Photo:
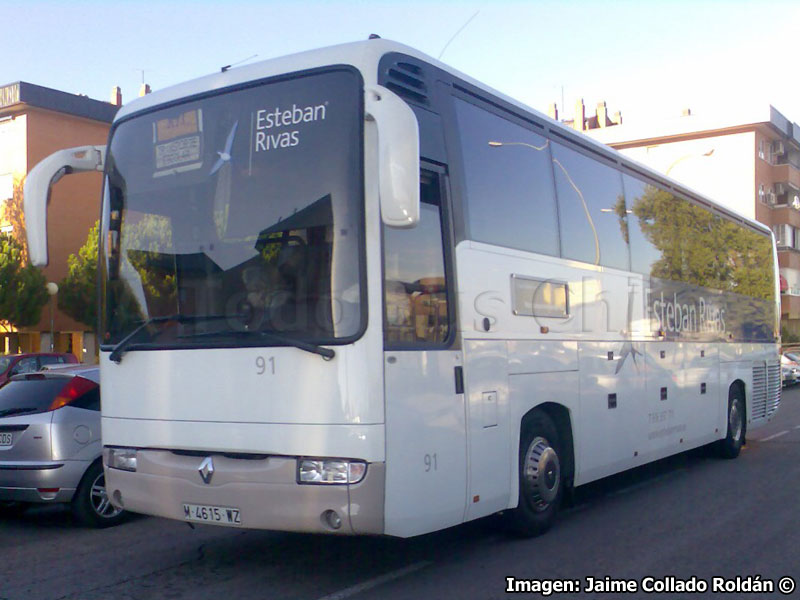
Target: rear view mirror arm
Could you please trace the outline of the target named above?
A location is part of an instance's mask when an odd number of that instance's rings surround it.
[[[80,172],[103,171],[105,162],[106,146],[83,146],[58,151],[45,158],[34,167],[27,176],[24,185],[24,205],[30,261],[34,266],[46,266],[48,262],[47,235],[47,206],[49,202],[51,186],[61,179],[64,175]]]

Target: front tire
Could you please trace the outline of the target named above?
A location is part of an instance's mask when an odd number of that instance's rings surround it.
[[[523,420],[520,441],[518,466],[519,486],[519,498],[517,507],[507,513],[509,524],[513,532],[524,537],[533,537],[546,532],[554,523],[563,494],[564,484],[562,467],[563,457],[560,437],[552,420],[543,412],[536,411]]]
[[[739,454],[745,440],[746,424],[746,415],[744,395],[740,386],[732,386],[729,391],[729,396],[727,418],[727,428],[726,437],[717,443],[717,449],[718,453],[722,458],[731,459],[736,458]]]
[[[104,471],[101,462],[95,462],[87,470],[80,483],[73,498],[71,507],[73,514],[78,521],[87,526],[98,528],[104,528],[117,525],[125,519],[126,515],[123,510],[115,507],[110,503],[106,492]]]

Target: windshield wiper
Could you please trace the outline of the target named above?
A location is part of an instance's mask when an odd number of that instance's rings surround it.
[[[335,350],[312,343],[285,336],[271,331],[262,331],[232,330],[230,331],[224,331],[206,332],[191,334],[178,337],[185,338],[194,338],[230,335],[240,337],[244,337],[257,336],[272,341],[297,348],[302,350],[322,356],[326,360],[332,360],[335,356]]]
[[[109,357],[111,361],[117,363],[121,362],[122,355],[135,337],[143,330],[152,324],[172,322],[177,322],[181,323],[217,320],[230,318],[234,318],[238,315],[190,315],[174,314],[174,315],[154,317],[148,318],[115,345]]]
[[[0,417],[22,414],[26,414],[34,412],[39,412],[39,409],[30,407],[24,408],[12,408],[8,409],[0,410]]]

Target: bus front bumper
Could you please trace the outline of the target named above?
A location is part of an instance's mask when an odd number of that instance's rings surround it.
[[[385,464],[369,463],[364,479],[356,484],[297,484],[297,458],[281,456],[237,456],[211,455],[213,468],[203,467],[206,455],[158,450],[138,450],[136,472],[106,467],[106,490],[113,504],[129,511],[179,520],[257,529],[343,534],[383,534]],[[233,514],[238,522],[228,522]]]

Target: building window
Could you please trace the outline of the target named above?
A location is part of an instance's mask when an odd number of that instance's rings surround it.
[[[759,184],[758,193],[758,198],[760,202],[765,203],[766,203],[766,194],[764,184]]]
[[[787,224],[780,224],[776,225],[773,225],[772,229],[776,239],[776,245],[780,247],[791,248],[797,248],[796,242],[800,242],[800,240],[796,240],[795,238],[800,236],[794,236],[795,232],[793,227]]]
[[[761,139],[758,144],[758,154],[759,158],[763,159],[767,158],[765,156],[765,146],[764,141],[765,140]]]

